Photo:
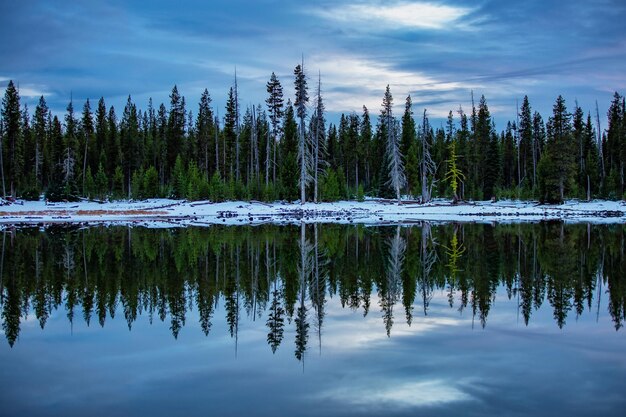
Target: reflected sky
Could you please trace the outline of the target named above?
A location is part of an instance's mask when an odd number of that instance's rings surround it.
[[[19,342],[10,350],[6,344],[0,348],[3,415],[119,415],[123,414],[186,415],[277,415],[288,410],[290,415],[450,415],[514,415],[620,415],[626,403],[623,394],[626,363],[623,353],[626,343],[623,333],[614,331],[605,312],[598,323],[589,314],[559,331],[548,314],[526,326],[513,320],[517,304],[500,291],[487,328],[472,327],[472,319],[448,307],[445,295],[433,300],[430,317],[417,316],[411,326],[399,322],[388,339],[377,311],[366,317],[341,307],[337,299],[330,301],[321,350],[312,347],[301,364],[293,358],[293,332],[286,331],[285,342],[273,356],[265,342],[266,332],[263,320],[241,322],[237,348],[223,320],[215,322],[213,332],[206,338],[199,329],[197,314],[189,313],[186,326],[177,340],[172,338],[167,323],[140,318],[130,332],[123,318],[108,321],[104,328],[78,321],[72,329],[63,313],[54,314],[44,331],[33,318],[25,322]]]
[[[315,312],[307,296],[309,331],[308,347],[301,362],[294,357],[295,323],[286,319],[284,339],[274,355],[267,344],[267,311],[253,318],[242,308],[236,337],[230,337],[225,298],[219,298],[209,335],[203,335],[197,305],[188,303],[184,326],[174,339],[169,322],[142,311],[129,329],[121,303],[102,328],[94,318],[88,326],[77,307],[71,324],[63,307],[53,310],[43,331],[32,312],[22,322],[18,340],[12,348],[6,343],[0,344],[0,415],[46,416],[175,415],[290,415],[307,416],[524,415],[622,415],[626,402],[623,392],[626,387],[626,338],[622,330],[616,331],[608,307],[607,289],[594,294],[592,307],[579,316],[571,312],[563,329],[555,324],[553,308],[548,302],[534,312],[527,326],[519,312],[519,299],[509,296],[505,285],[496,287],[487,325],[483,328],[469,308],[449,307],[446,289],[434,289],[426,316],[419,296],[414,302],[411,326],[406,323],[402,304],[394,305],[394,324],[388,338],[376,288],[372,292],[369,312],[365,317],[363,307],[348,308],[337,295],[327,298],[321,339],[314,324]]]

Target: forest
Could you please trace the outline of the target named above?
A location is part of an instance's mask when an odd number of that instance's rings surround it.
[[[413,109],[411,96],[406,97],[403,114],[393,114],[393,96],[387,85],[379,112],[363,107],[362,113],[342,114],[338,125],[327,123],[320,79],[308,79],[301,64],[294,69],[295,97],[284,98],[282,83],[273,72],[268,82],[266,103],[241,109],[237,81],[229,89],[225,112],[213,108],[210,94],[205,88],[194,113],[175,85],[171,91],[169,107],[149,101],[146,110],[140,110],[129,95],[121,113],[100,98],[96,104],[86,100],[79,114],[70,100],[63,118],[52,114],[42,95],[31,117],[28,107],[20,104],[19,92],[12,80],[8,84],[2,102],[0,126],[0,171],[3,197],[36,200],[43,194],[48,201],[72,201],[83,197],[96,200],[162,197],[195,200],[330,201],[371,197],[396,198],[407,195],[426,203],[436,196],[458,201],[503,198],[532,199],[554,204],[568,198],[624,199],[624,175],[626,156],[626,101],[617,91],[608,110],[608,126],[602,131],[597,106],[594,117],[576,104],[571,112],[560,95],[547,119],[532,109],[528,96],[523,98],[518,114],[498,133],[483,95],[468,111],[460,107],[449,113],[445,126],[432,127],[426,109]]]
[[[70,324],[78,320],[104,327],[108,319],[125,320],[130,331],[138,319],[166,322],[176,339],[191,316],[198,317],[200,329],[208,336],[216,319],[224,323],[234,339],[243,319],[260,321],[266,324],[267,342],[273,352],[280,347],[287,334],[295,334],[295,356],[300,359],[311,343],[321,343],[326,310],[331,302],[366,316],[380,317],[380,331],[392,335],[394,322],[417,322],[431,312],[431,301],[446,303],[466,317],[472,317],[472,325],[486,327],[492,306],[517,299],[519,319],[528,325],[537,309],[548,309],[559,329],[566,325],[569,318],[602,314],[607,313],[618,331],[626,319],[626,279],[624,275],[626,228],[622,225],[591,226],[587,224],[565,225],[561,222],[503,225],[451,223],[437,226],[426,222],[412,227],[391,226],[379,227],[325,225],[275,226],[220,226],[205,228],[156,229],[121,227],[82,227],[15,228],[2,234],[2,260],[0,266],[0,307],[3,333],[11,347],[18,341],[23,320],[36,320],[43,330],[51,316],[59,317],[63,311]]]

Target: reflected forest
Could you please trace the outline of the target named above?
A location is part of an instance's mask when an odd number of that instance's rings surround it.
[[[124,227],[64,227],[4,229],[0,275],[2,329],[10,346],[18,342],[22,321],[35,318],[43,330],[52,313],[63,312],[72,326],[76,319],[104,327],[107,321],[122,313],[130,331],[140,316],[168,323],[174,339],[183,331],[189,311],[197,310],[202,331],[209,337],[213,320],[225,320],[230,336],[236,340],[241,320],[265,323],[269,348],[274,352],[280,348],[294,349],[295,357],[301,361],[306,351],[322,341],[325,310],[331,298],[338,298],[344,309],[381,317],[379,330],[392,337],[394,322],[405,321],[409,324],[428,314],[433,295],[442,295],[452,309],[471,315],[476,326],[487,327],[490,310],[498,292],[517,302],[519,315],[527,325],[538,308],[552,309],[555,325],[562,329],[570,318],[599,314],[602,298],[617,331],[626,319],[626,284],[625,225],[566,225],[558,221],[535,224],[495,225],[487,224],[428,224],[372,227],[335,225],[259,226],[156,229]],[[285,336],[295,334],[295,340],[285,340]]]

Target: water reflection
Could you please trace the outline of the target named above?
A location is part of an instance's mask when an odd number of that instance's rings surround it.
[[[43,330],[53,311],[63,311],[71,325],[79,314],[88,325],[95,319],[102,326],[121,311],[130,330],[140,315],[167,322],[174,339],[184,330],[188,312],[197,308],[201,331],[209,335],[217,311],[226,322],[229,335],[237,342],[241,320],[264,322],[267,344],[273,353],[285,342],[286,326],[294,334],[295,357],[302,361],[307,349],[321,349],[328,297],[338,297],[345,308],[367,315],[381,315],[381,331],[393,337],[394,326],[399,320],[413,326],[417,315],[427,316],[434,293],[443,292],[451,309],[470,313],[476,325],[487,326],[490,309],[495,304],[497,288],[505,288],[508,298],[517,302],[519,315],[527,325],[537,309],[551,309],[555,324],[562,329],[570,316],[599,315],[601,297],[608,297],[608,312],[617,331],[625,320],[626,280],[622,272],[626,269],[624,226],[567,225],[551,223],[513,225],[461,224],[374,227],[327,225],[223,227],[174,229],[53,227],[48,229],[20,229],[2,232],[2,255],[0,267],[1,318],[4,335],[12,347],[18,339],[21,325],[28,315],[34,316]]]

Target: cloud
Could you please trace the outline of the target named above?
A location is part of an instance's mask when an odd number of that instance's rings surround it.
[[[422,381],[397,382],[378,384],[374,387],[364,387],[354,386],[336,387],[329,391],[319,394],[320,399],[324,401],[331,400],[338,400],[360,406],[372,406],[377,407],[390,405],[394,408],[419,407],[432,406],[461,401],[468,401],[474,399],[449,381],[441,380],[424,380]]]
[[[470,13],[471,9],[462,7],[424,2],[401,2],[396,4],[386,5],[358,4],[354,5],[345,5],[323,10],[316,10],[315,14],[326,19],[357,25],[368,23],[373,27],[381,29],[394,28],[425,30],[443,30],[462,27],[460,19]]]

